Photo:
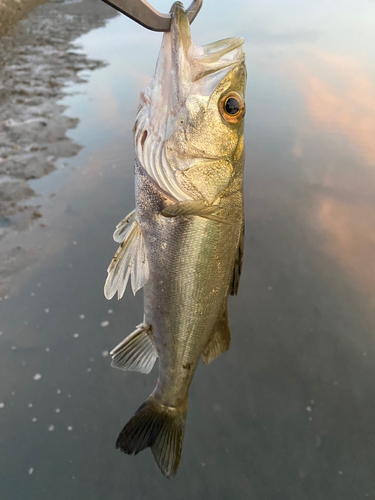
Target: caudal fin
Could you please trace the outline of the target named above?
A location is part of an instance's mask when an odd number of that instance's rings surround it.
[[[137,411],[133,417],[124,428],[117,439],[116,448],[129,455],[135,455],[146,448],[151,447],[152,452],[157,463],[162,473],[167,477],[173,477],[177,472],[180,460],[183,442],[186,419],[187,407],[185,404],[183,409],[168,407],[157,403],[152,395]]]

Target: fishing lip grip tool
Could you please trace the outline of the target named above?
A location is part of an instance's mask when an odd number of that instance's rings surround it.
[[[145,0],[102,0],[106,3],[149,30],[161,32],[170,32],[171,18],[170,14],[165,14],[161,13],[153,7]],[[192,23],[202,6],[204,0],[194,0],[186,11],[190,24]]]

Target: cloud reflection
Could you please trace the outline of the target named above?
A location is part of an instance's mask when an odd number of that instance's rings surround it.
[[[375,303],[375,268],[374,264],[375,246],[375,209],[364,202],[354,205],[329,197],[322,199],[318,212],[318,216],[323,227],[329,233],[327,248],[339,264],[343,267],[347,274],[366,296],[366,302]]]
[[[328,131],[334,133],[345,134],[367,165],[375,166],[375,85],[370,76],[359,62],[349,57],[345,57],[318,51],[311,51],[312,57],[311,64],[312,68],[299,61],[293,64],[297,71],[300,90],[306,99],[308,111],[316,124]]]
[[[314,165],[314,171],[320,173],[319,183],[322,189],[317,198],[317,219],[324,232],[324,248],[344,270],[356,287],[360,288],[366,303],[375,304],[375,202],[374,198],[375,178],[375,150],[375,85],[371,77],[362,64],[352,58],[318,51],[310,51],[311,58],[303,62],[299,61],[294,63],[300,92],[305,98],[309,115],[317,127],[327,139],[340,136],[345,140],[341,144],[344,148],[336,147],[329,161],[326,157],[324,165]],[[301,138],[297,138],[295,156],[301,156]],[[320,155],[315,153],[315,160]]]

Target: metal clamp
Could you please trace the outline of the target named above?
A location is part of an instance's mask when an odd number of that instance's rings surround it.
[[[153,31],[164,32],[170,31],[171,17],[170,15],[161,13],[153,7],[145,0],[102,0],[106,3],[146,28]],[[202,6],[204,0],[194,0],[190,6],[186,11],[190,24],[192,23]]]

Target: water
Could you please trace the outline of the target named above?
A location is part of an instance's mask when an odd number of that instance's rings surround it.
[[[107,61],[108,65],[87,74],[87,84],[71,83],[71,94],[63,99],[67,116],[80,119],[76,128],[67,132],[72,141],[84,147],[75,157],[56,161],[56,170],[32,183],[47,227],[35,222],[30,229],[3,238],[1,245],[18,250],[25,262],[23,271],[9,272],[9,290],[1,302],[0,424],[1,428],[1,499],[156,499],[349,500],[375,497],[374,463],[375,291],[374,253],[375,201],[375,71],[372,40],[375,4],[369,1],[261,2],[207,0],[191,31],[198,44],[233,35],[245,36],[248,72],[246,131],[247,157],[245,187],[246,227],[245,258],[239,296],[230,299],[231,350],[208,366],[199,365],[190,392],[189,411],[181,467],[175,480],[165,481],[148,450],[130,458],[113,449],[118,432],[155,386],[156,369],[148,376],[111,369],[108,352],[142,320],[142,295],[133,296],[128,289],[122,301],[106,301],[103,292],[106,270],[117,245],[110,239],[115,226],[134,206],[131,133],[139,92],[153,71],[161,35],[148,32],[120,15],[77,40],[86,57]],[[169,3],[161,0],[153,5],[167,12]]]

